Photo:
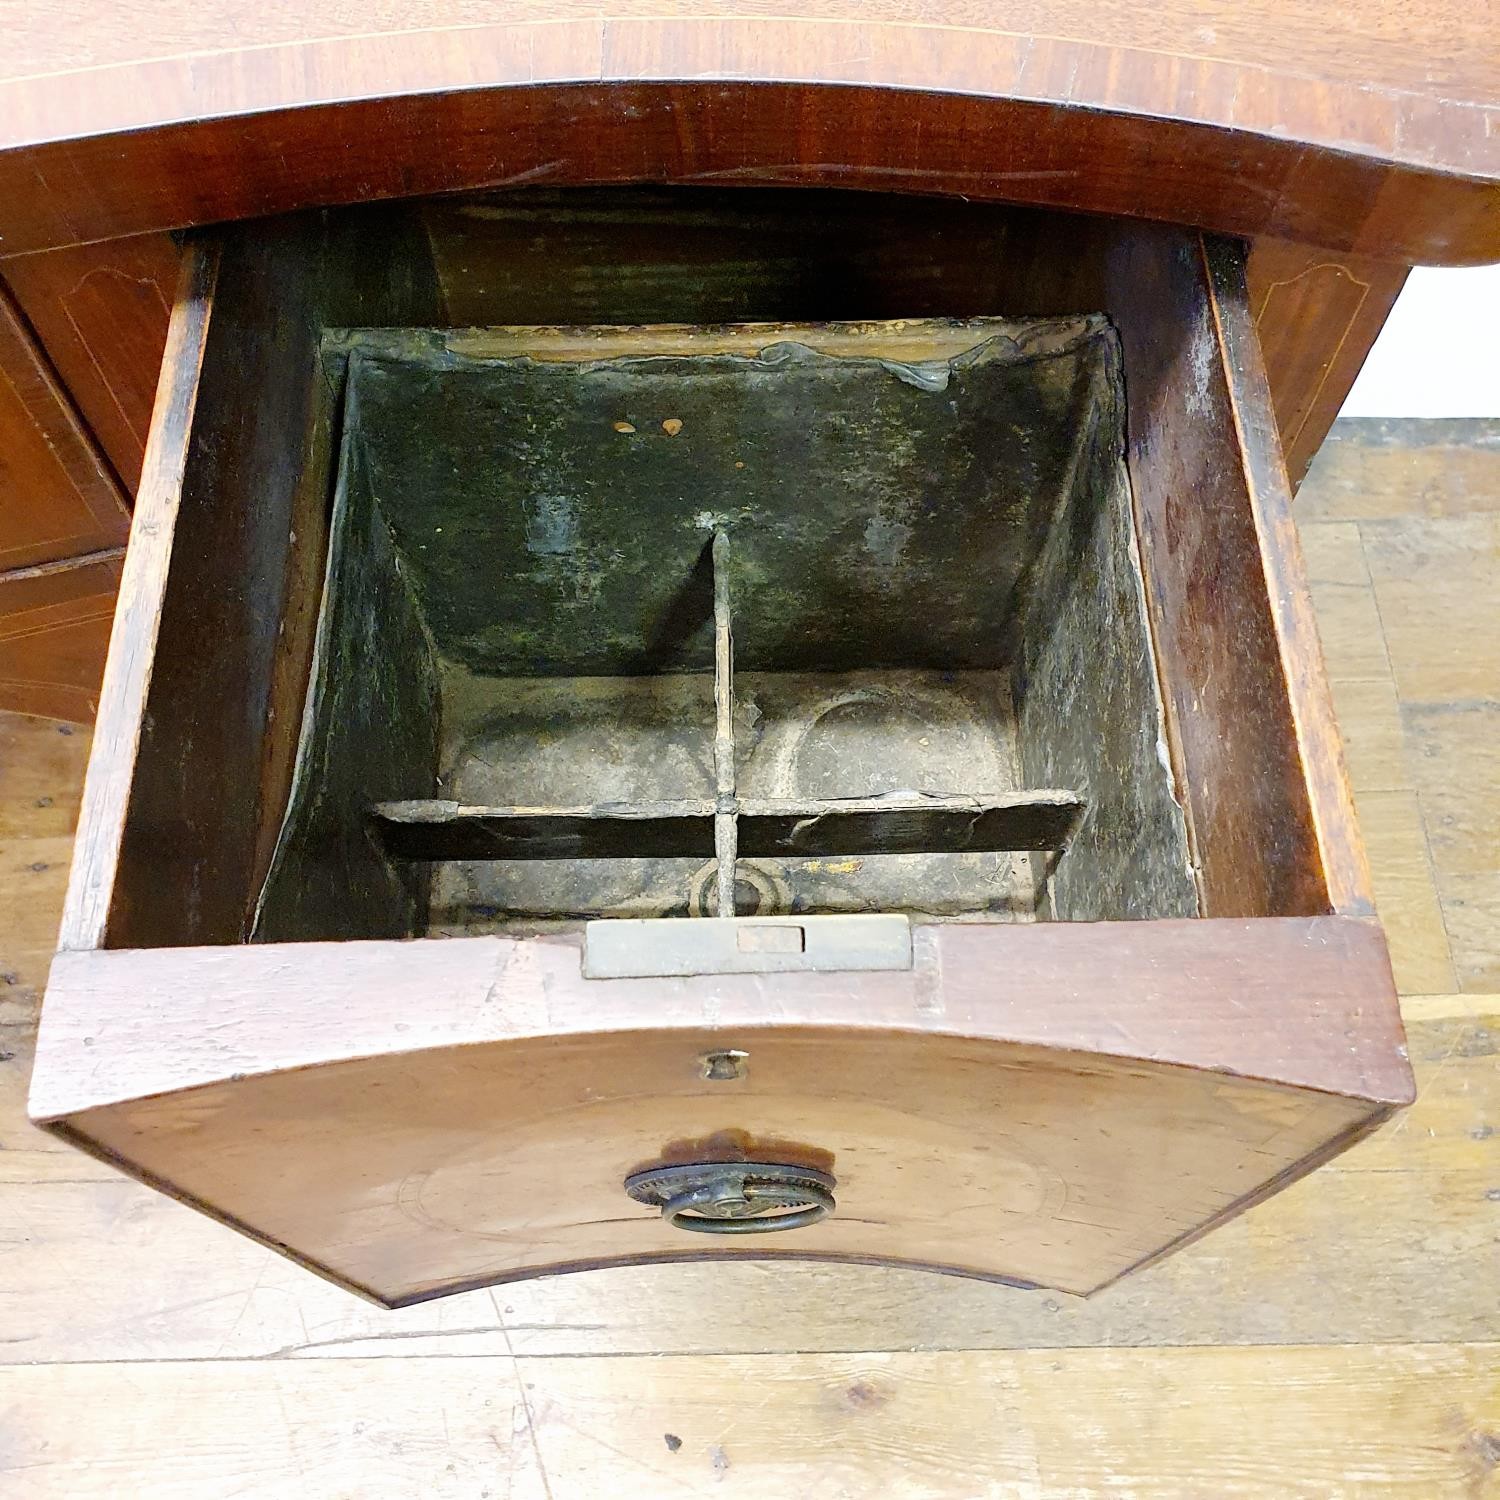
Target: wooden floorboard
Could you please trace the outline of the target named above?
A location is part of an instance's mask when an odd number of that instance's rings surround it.
[[[1338,428],[1297,501],[1352,774],[1403,1000],[1420,1094],[1417,1106],[1342,1158],[1179,1255],[1089,1301],[913,1273],[854,1267],[686,1266],[596,1272],[457,1297],[390,1315],[368,1306],[29,1128],[23,1110],[36,1007],[55,931],[88,736],[42,720],[0,716],[0,1497],[347,1497],[780,1496],[975,1497],[1500,1496],[1500,723],[1500,631],[1487,635],[1499,589],[1500,429],[1365,424]]]
[[[1466,1497],[1487,1493],[1496,1463],[1498,1345],[1401,1347],[1027,1351],[571,1359],[497,1356],[292,1362],[241,1361],[13,1367],[0,1372],[9,1495],[202,1500],[204,1496],[436,1497],[554,1500],[562,1496],[864,1497],[1089,1496],[1322,1499],[1337,1494]]]

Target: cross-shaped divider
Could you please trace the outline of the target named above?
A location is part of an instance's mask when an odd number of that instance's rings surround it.
[[[427,861],[500,859],[573,860],[604,858],[716,858],[717,914],[735,915],[736,866],[739,858],[842,858],[886,854],[1063,851],[1085,808],[1076,792],[1039,790],[971,795],[904,790],[860,797],[797,799],[741,799],[736,790],[733,671],[733,629],[728,532],[720,526],[707,543],[712,563],[715,677],[714,798],[652,802],[603,802],[581,807],[480,807],[433,799],[379,803],[370,810],[376,833],[388,856]]]

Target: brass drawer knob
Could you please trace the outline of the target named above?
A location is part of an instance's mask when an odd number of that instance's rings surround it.
[[[787,1165],[739,1162],[657,1167],[633,1174],[624,1181],[625,1191],[637,1202],[657,1207],[676,1228],[699,1233],[744,1234],[790,1230],[815,1223],[835,1211],[834,1177],[814,1169]]]

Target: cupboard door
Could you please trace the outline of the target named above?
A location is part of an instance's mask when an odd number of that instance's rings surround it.
[[[132,496],[138,483],[180,264],[179,248],[168,235],[139,236],[65,248],[12,258],[0,266],[0,274],[121,482]]]

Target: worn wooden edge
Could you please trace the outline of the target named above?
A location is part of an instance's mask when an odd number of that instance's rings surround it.
[[[1259,540],[1266,587],[1314,829],[1332,911],[1353,916],[1372,916],[1375,910],[1369,865],[1357,819],[1298,533],[1292,514],[1292,497],[1259,343],[1250,316],[1243,259],[1200,237],[1237,448],[1245,473],[1245,488]]]
[[[1229,286],[1213,287],[1203,232],[1164,226],[1116,235],[1117,249],[1106,256],[1106,300],[1119,322],[1125,357],[1129,464],[1135,517],[1171,762],[1188,822],[1190,851],[1199,877],[1201,909],[1210,916],[1324,914],[1332,909],[1292,707],[1285,643],[1277,633],[1277,600],[1271,596],[1257,491],[1263,455],[1247,453],[1246,444],[1275,444],[1275,432],[1236,423],[1234,375],[1214,299],[1233,300]],[[1245,255],[1240,242],[1215,241],[1214,252],[1237,264]]]
[[[122,561],[126,551],[125,545],[106,547],[49,562],[0,571],[0,585],[13,584],[73,573],[80,569]]]
[[[458,54],[421,31],[256,50],[286,65],[252,68],[233,50],[91,70],[88,87],[66,88],[68,74],[0,83],[0,117],[18,122],[0,153],[0,253],[9,254],[342,202],[545,181],[775,183],[939,192],[1206,225],[1221,232],[1304,240],[1409,263],[1470,264],[1500,257],[1500,172],[1486,106],[1449,103],[1447,113],[1414,107],[1402,129],[1384,111],[1366,140],[1322,136],[1326,85],[1306,80],[1308,113],[1299,121],[1286,108],[1304,81],[1284,74],[1264,116],[1203,110],[1202,99],[1241,93],[1232,76],[1162,99],[1027,83],[1025,37],[955,28],[738,17],[533,22],[470,30]],[[836,154],[813,138],[855,112],[878,143],[863,161],[856,145]],[[309,67],[361,81],[358,97],[308,88]],[[895,134],[916,159],[894,163],[883,143]],[[1132,169],[1100,174],[1099,161],[1128,159]],[[1373,118],[1348,87],[1351,119]],[[482,44],[492,67],[475,77]],[[642,52],[675,62],[641,65]],[[1122,77],[1113,58],[1100,77]],[[1207,73],[1247,71],[1208,63]]]
[[[1266,134],[1325,152],[1340,152],[1482,181],[1500,175],[1489,138],[1490,100],[1453,91],[1427,93],[1378,78],[1333,78],[1287,65],[1194,52],[942,19],[792,14],[652,14],[626,4],[587,15],[535,15],[492,22],[363,29],[263,42],[234,36],[228,45],[173,54],[159,45],[145,56],[46,73],[13,73],[0,79],[12,126],[0,139],[3,148],[323,103],[485,89],[651,81],[679,85],[748,82],[977,94]],[[308,80],[341,82],[315,93]],[[1234,85],[1261,82],[1265,95]]]
[[[717,324],[658,323],[638,324],[508,325],[433,329],[353,328],[330,331],[325,337],[327,346],[355,350],[367,357],[453,365],[520,358],[543,363],[580,364],[629,358],[728,355],[756,358],[775,345],[791,342],[829,357],[892,361],[905,364],[955,360],[1000,336],[1015,342],[1014,358],[1060,353],[1100,334],[1103,316],[1084,313],[1049,317],[987,316],[864,319],[817,324],[791,321],[757,321]]]
[[[549,1049],[558,1039],[678,1033],[696,1051],[719,1035],[754,1048],[756,1031],[847,1049],[904,1035],[916,1047],[947,1039],[993,1044],[996,1058],[1036,1057],[1086,1078],[1103,1057],[1166,1072],[1191,1071],[1341,1097],[1355,1112],[1352,1125],[1230,1206],[1235,1212],[1314,1168],[1412,1095],[1389,981],[1378,926],[1347,918],[1150,923],[924,926],[914,932],[918,964],[909,974],[776,976],[778,1010],[767,1011],[764,976],[720,976],[706,980],[582,981],[576,940],[462,939],[63,953],[56,958],[33,1075],[31,1114],[50,1132],[381,1306],[396,1306],[532,1274],[528,1269],[391,1296],[348,1280],[215,1205],[177,1189],[92,1138],[91,1115],[105,1120],[116,1105],[287,1071],[303,1073],[379,1057],[410,1067],[422,1052],[484,1044]],[[688,1249],[667,1254],[558,1263],[547,1272],[698,1257]],[[972,1267],[880,1259],[968,1276]]]
[[[92,949],[102,944],[119,858],[169,572],[174,525],[183,482],[219,260],[218,244],[198,241],[185,256],[160,377],[137,502],[124,564],[79,819],[79,828],[59,938],[60,949]]]
[[[723,1031],[808,1027],[850,1035],[891,1032],[971,1038],[1168,1064],[1394,1105],[1411,1102],[1413,1085],[1386,948],[1379,924],[1356,917],[1088,923],[932,923],[913,926],[914,968],[901,972],[699,976],[667,979],[584,980],[578,932],[531,938],[486,937],[59,952],[52,965],[28,1107],[40,1123],[103,1106],[257,1074],[454,1046],[537,1037],[702,1027]],[[777,986],[777,1006],[766,1006],[766,983]]]
[[[1182,811],[1188,858],[1200,913],[1211,911],[1208,888],[1211,882],[1205,871],[1205,852],[1199,834],[1190,755],[1167,663],[1172,632],[1164,595],[1165,591],[1151,555],[1148,512],[1153,502],[1143,478],[1154,473],[1157,465],[1142,466],[1137,452],[1148,422],[1138,411],[1129,382],[1126,387],[1127,469],[1130,479],[1131,543],[1146,603],[1146,630],[1156,677],[1161,739],[1166,748],[1175,797]],[[1122,347],[1128,377],[1133,361]],[[1122,330],[1122,343],[1125,347],[1127,330]],[[1117,305],[1124,294],[1116,292]]]
[[[1074,793],[1038,791],[990,796],[888,796],[836,801],[789,801],[746,799],[740,804],[740,846],[746,857],[873,855],[907,853],[1058,851],[1066,847],[1084,811],[1084,804]]]

